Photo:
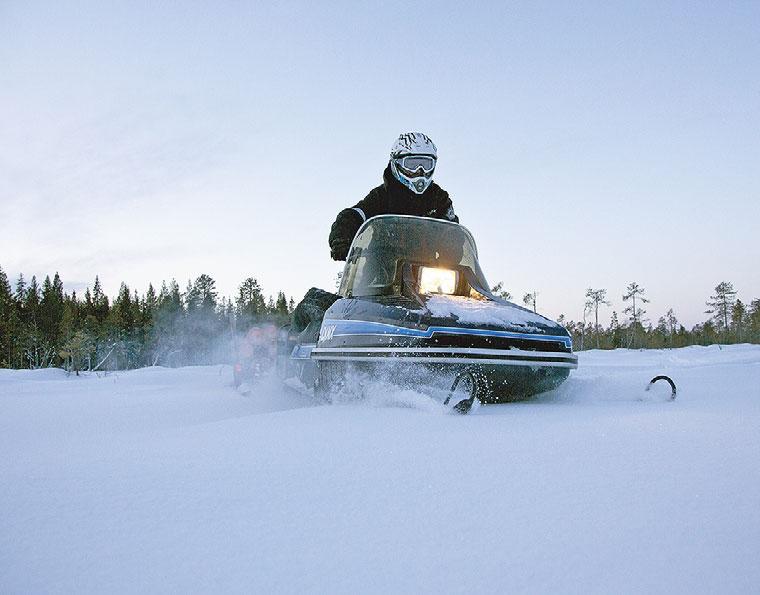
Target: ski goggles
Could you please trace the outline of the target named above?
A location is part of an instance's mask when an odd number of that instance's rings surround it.
[[[415,175],[420,168],[428,176],[432,174],[436,164],[436,160],[434,157],[427,155],[408,155],[395,158],[395,165],[406,174],[411,176]]]

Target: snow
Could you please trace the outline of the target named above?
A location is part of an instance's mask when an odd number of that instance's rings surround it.
[[[472,416],[447,415],[414,390],[375,385],[366,401],[317,407],[302,396],[271,385],[244,397],[232,390],[228,367],[155,368],[97,376],[70,377],[57,370],[0,372],[0,592],[399,592],[751,592],[760,584],[757,545],[760,541],[760,345],[652,351],[581,352],[579,368],[563,386],[528,403],[482,407]],[[643,391],[650,377],[669,373],[679,385],[679,399],[670,403],[666,384]]]
[[[541,328],[549,322],[546,318],[522,308],[512,305],[498,304],[494,302],[481,300],[460,296],[438,295],[431,295],[426,302],[426,307],[433,316],[440,317],[456,316],[459,322],[482,325],[506,325],[532,332],[540,332]]]

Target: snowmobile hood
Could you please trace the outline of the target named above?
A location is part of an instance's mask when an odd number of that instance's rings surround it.
[[[463,347],[470,347],[475,345],[525,348],[567,352],[572,350],[571,338],[566,330],[554,322],[510,303],[499,304],[467,299],[457,299],[450,296],[431,296],[424,307],[406,297],[374,297],[341,299],[334,303],[326,313],[319,341],[333,344],[349,337],[359,342],[363,336],[370,344],[395,345],[441,345],[445,343]]]
[[[545,317],[507,301],[487,298],[483,299],[452,295],[430,295],[425,302],[425,306],[428,316],[434,319],[445,319],[448,323],[473,328],[486,328],[503,329],[517,332],[564,335],[568,332],[557,323]]]

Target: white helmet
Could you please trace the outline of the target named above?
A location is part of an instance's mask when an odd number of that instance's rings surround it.
[[[425,134],[418,132],[410,132],[401,134],[392,147],[390,155],[391,170],[396,178],[416,194],[423,194],[430,184],[437,160],[437,148],[431,139]]]

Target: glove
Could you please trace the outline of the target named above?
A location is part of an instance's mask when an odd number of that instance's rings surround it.
[[[332,226],[328,241],[331,251],[331,257],[337,261],[346,260],[351,243],[355,235],[362,223],[362,218],[355,209],[349,208],[340,212]]]
[[[345,239],[339,238],[335,238],[330,242],[331,254],[332,259],[338,261],[342,261],[346,260],[351,243],[351,241]]]

